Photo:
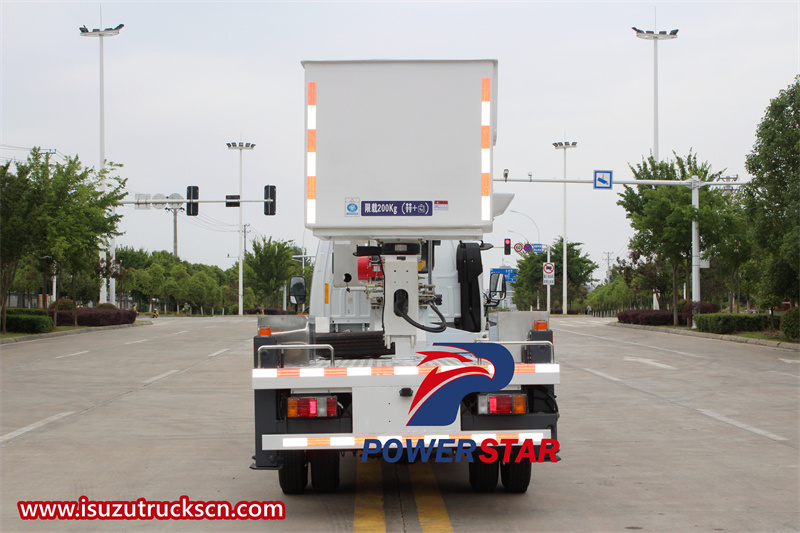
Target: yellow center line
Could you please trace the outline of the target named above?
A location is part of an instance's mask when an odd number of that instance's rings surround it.
[[[442,497],[439,491],[435,476],[431,465],[427,463],[410,464],[408,469],[413,489],[419,522],[423,533],[452,533],[453,529]]]
[[[356,480],[356,490],[353,533],[368,532],[386,532],[381,464],[379,460],[372,459],[362,463],[359,456],[357,465]]]

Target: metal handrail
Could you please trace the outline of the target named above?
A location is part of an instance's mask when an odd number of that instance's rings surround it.
[[[261,361],[262,351],[281,349],[324,349],[329,351],[331,355],[331,367],[335,367],[335,355],[333,346],[329,344],[277,344],[275,345],[263,345],[258,348],[258,364],[257,368],[261,368]],[[279,367],[283,368],[283,362],[281,358]]]

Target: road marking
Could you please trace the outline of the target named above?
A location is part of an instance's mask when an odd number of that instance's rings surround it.
[[[787,363],[800,363],[800,360],[794,360],[778,358],[781,361]]]
[[[125,343],[123,344],[127,345],[134,344],[144,342],[150,340],[148,339],[143,339],[139,340]]]
[[[207,326],[202,329],[208,329],[218,327],[218,325],[210,325],[212,326]]]
[[[214,357],[230,350],[231,349],[223,349],[211,354],[207,356],[209,357]]]
[[[626,341],[610,338],[582,333],[578,333],[574,331],[565,330],[572,334],[596,338],[610,341],[615,342],[640,346],[648,348],[660,350],[672,353],[676,353],[682,355],[698,358],[706,358],[699,355],[683,352],[668,349],[656,346],[647,345],[640,343],[630,341]],[[555,330],[558,328],[550,328]]]
[[[611,376],[604,373],[587,368],[584,368],[583,370],[596,375],[603,378],[618,382],[621,382],[621,380],[617,378]]]
[[[187,330],[183,330],[185,331],[181,331],[174,333],[170,334],[172,335],[176,335],[184,333],[186,333],[189,331]]]
[[[0,437],[0,443],[4,443],[25,433],[32,431],[50,423],[70,415],[73,411],[68,412],[63,412],[40,421],[7,434]]]
[[[786,441],[787,439],[764,430],[756,428],[747,424],[742,423],[719,414],[713,411],[701,409],[694,409],[704,415],[705,415],[720,421],[759,435],[778,441]]]
[[[56,359],[68,357],[83,354],[88,353],[88,351],[80,351],[82,352],[78,352],[70,354],[63,355],[55,357]]]
[[[769,371],[769,372],[792,377],[800,378],[800,375],[798,375],[786,373],[775,371]]]
[[[162,374],[149,379],[144,381],[143,383],[147,385],[151,384],[159,380],[167,377],[173,374],[178,372],[178,370],[172,370]]]
[[[429,463],[410,464],[408,469],[413,489],[419,522],[423,533],[449,533],[453,531],[451,523],[432,468]]]
[[[626,357],[622,360],[627,361],[639,362],[662,368],[672,370],[678,370],[677,368],[672,366],[659,363],[651,359],[642,358],[634,357]]]
[[[381,460],[370,460],[363,462],[358,458],[356,477],[356,493],[354,511],[354,522],[353,529],[354,533],[361,532],[386,532],[386,526],[382,480],[381,465]]]

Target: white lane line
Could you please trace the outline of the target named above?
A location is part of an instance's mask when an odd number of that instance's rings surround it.
[[[777,358],[781,361],[787,363],[800,363],[800,360]]]
[[[32,431],[50,423],[70,415],[75,411],[71,411],[69,412],[63,412],[42,420],[30,425],[6,434],[0,437],[0,443],[4,443],[9,440],[28,432]]]
[[[719,414],[713,411],[701,409],[696,409],[696,411],[709,417],[759,435],[778,441],[786,441],[787,439],[764,430],[756,428],[747,424],[742,423]]]
[[[627,361],[639,362],[662,368],[672,370],[677,370],[677,368],[672,366],[659,363],[651,359],[642,358],[634,357],[626,357],[622,360]]]
[[[183,333],[187,333],[189,331],[187,330],[183,330],[185,331],[181,331],[174,333],[170,334],[172,335],[178,335]]]
[[[628,344],[645,347],[647,348],[660,350],[672,353],[676,353],[682,355],[698,358],[706,358],[699,355],[683,352],[668,349],[656,346],[647,345],[640,343],[615,339],[601,336],[593,335],[582,333],[578,333],[574,331],[568,330],[563,330],[575,335],[579,335],[601,339],[606,340],[613,342]],[[550,328],[555,330],[558,328]]]
[[[125,343],[123,344],[127,345],[134,344],[144,342],[150,340],[148,339],[143,339],[139,340]]]
[[[218,325],[210,325],[212,326],[207,326],[202,329],[208,329],[218,327]]]
[[[211,354],[207,356],[209,357],[214,357],[230,350],[231,349],[223,349]]]
[[[583,369],[588,372],[609,380],[617,382],[621,382],[621,380],[617,378],[611,376],[604,373],[587,368]]]
[[[70,354],[63,355],[55,357],[56,359],[68,357],[83,354],[88,353],[88,351],[80,351],[82,352],[78,352]]]
[[[162,374],[146,380],[143,382],[145,385],[149,385],[157,381],[167,377],[175,373],[180,372],[177,370],[172,370]]]
[[[798,375],[786,373],[775,371],[769,371],[769,372],[792,377],[800,378],[800,375]]]

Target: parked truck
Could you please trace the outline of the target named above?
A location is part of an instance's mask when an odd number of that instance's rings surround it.
[[[306,104],[305,225],[321,240],[310,290],[310,315],[260,317],[254,342],[255,450],[253,469],[277,469],[280,486],[288,494],[304,492],[310,478],[316,492],[332,492],[339,486],[340,457],[350,453],[394,459],[447,458],[469,461],[469,482],[476,491],[494,491],[500,477],[507,492],[524,492],[529,486],[532,462],[556,460],[558,408],[554,389],[559,377],[547,312],[486,312],[506,294],[503,275],[492,275],[487,292],[483,290],[483,252],[491,247],[482,240],[513,197],[492,191],[492,151],[496,140],[497,64],[495,60],[460,61],[304,61]],[[305,288],[301,278],[291,281],[293,302],[303,303]],[[473,451],[505,445],[505,451],[478,460]]]

